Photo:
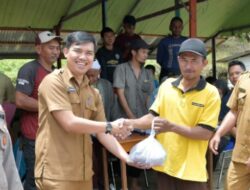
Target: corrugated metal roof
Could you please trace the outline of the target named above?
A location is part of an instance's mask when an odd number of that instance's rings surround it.
[[[99,39],[98,33],[102,27],[102,0],[10,0],[0,0],[0,53],[34,53],[33,43],[34,41],[34,34],[31,30],[38,32],[42,30],[53,30],[57,26],[61,26],[60,30],[64,36],[69,31],[83,30],[94,33],[97,39]],[[136,27],[136,32],[142,35],[144,39],[151,44],[158,38],[169,33],[168,27],[170,20],[175,14],[174,10],[175,8],[174,0],[106,0],[107,22],[107,26],[109,26],[119,33],[123,17],[127,14],[133,14],[138,20]],[[238,28],[249,30],[250,24],[250,0],[244,0],[238,1],[232,0],[197,0],[197,34],[199,37],[208,38],[214,35],[219,31],[231,31],[231,29]],[[180,15],[184,21],[184,29],[183,34],[188,35],[189,18],[188,7],[184,6],[180,11]],[[180,7],[189,1],[187,0],[179,0]],[[159,15],[153,17],[151,15]]]

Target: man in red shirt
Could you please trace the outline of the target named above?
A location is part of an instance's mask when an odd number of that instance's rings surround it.
[[[122,58],[125,62],[129,60],[130,59],[129,55],[130,49],[130,47],[133,41],[137,39],[141,39],[141,37],[137,34],[135,32],[136,20],[134,16],[130,15],[126,15],[123,20],[123,23],[124,33],[119,34],[116,38],[115,42],[115,46],[121,50],[122,54]]]
[[[38,127],[38,88],[43,78],[53,70],[53,63],[55,63],[59,57],[60,53],[60,42],[61,38],[48,31],[46,31],[38,34],[36,38],[35,47],[38,57],[37,59],[27,63],[21,67],[18,73],[16,85],[16,104],[17,108],[21,109],[22,113],[21,114],[20,125],[23,138],[23,149],[25,161],[27,168],[27,173],[25,182],[24,187],[25,190],[35,190],[36,188],[34,178],[35,146],[35,142],[36,134]]]

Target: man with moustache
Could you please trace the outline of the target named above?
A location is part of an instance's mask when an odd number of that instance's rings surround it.
[[[35,170],[36,184],[39,190],[93,190],[92,178],[93,174],[92,167],[92,144],[91,135],[95,135],[98,140],[111,152],[126,163],[134,166],[135,164],[129,160],[129,156],[126,152],[112,135],[115,135],[123,138],[130,134],[131,129],[123,125],[123,119],[117,120],[113,122],[106,122],[103,104],[99,92],[89,85],[89,80],[86,74],[93,64],[96,47],[96,43],[93,36],[84,32],[73,32],[68,35],[66,39],[66,44],[63,53],[67,60],[66,68],[62,69],[56,70],[45,78],[39,87],[39,128],[37,133],[36,146],[36,161]]]
[[[152,168],[156,171],[158,190],[165,190],[166,188],[170,190],[207,190],[207,181],[208,177],[206,167],[206,154],[208,146],[208,141],[212,136],[215,128],[217,124],[220,107],[220,97],[217,89],[213,86],[205,81],[205,79],[201,76],[201,72],[208,63],[206,57],[207,53],[205,48],[205,44],[200,40],[195,38],[190,38],[181,44],[178,58],[181,74],[180,78],[170,78],[163,82],[160,87],[156,98],[148,114],[138,119],[127,120],[125,123],[131,125],[135,128],[150,128],[152,123],[157,134],[156,138],[163,146],[167,154],[166,160],[162,166]]]
[[[22,134],[23,149],[24,157],[27,169],[27,173],[24,186],[24,190],[35,190],[34,172],[35,152],[35,144],[36,134],[38,127],[38,88],[43,78],[53,70],[53,63],[55,63],[59,57],[60,53],[60,42],[61,38],[48,31],[40,32],[36,37],[35,42],[35,48],[38,55],[37,59],[27,63],[21,67],[18,73],[16,85],[16,105],[21,111],[20,125]]]

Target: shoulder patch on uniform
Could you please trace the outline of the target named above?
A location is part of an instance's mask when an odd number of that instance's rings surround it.
[[[242,74],[241,72],[241,76],[244,75],[244,76],[248,76],[250,79],[250,71],[248,69],[246,72],[245,70]]]
[[[199,107],[204,107],[204,104],[196,103],[197,102],[192,102],[192,105]]]
[[[17,84],[24,86],[24,85],[29,84],[29,81],[25,79],[19,78],[17,80]]]
[[[246,89],[239,87],[239,92],[245,93],[246,91]]]
[[[57,74],[63,73],[64,71],[64,69],[62,68],[58,69],[54,69],[53,72]]]
[[[75,93],[76,92],[76,88],[71,86],[67,88],[67,92],[70,93]]]
[[[93,105],[94,103],[94,98],[91,96],[89,96],[86,101],[86,106],[89,107]]]
[[[1,140],[1,147],[4,151],[6,149],[7,143],[7,135],[5,134],[3,134]]]
[[[250,71],[247,70],[242,73],[242,74],[249,73],[250,75]]]

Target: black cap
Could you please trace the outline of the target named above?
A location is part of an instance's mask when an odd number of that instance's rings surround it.
[[[133,41],[130,48],[131,48],[131,50],[145,49],[149,49],[149,45],[143,40],[141,39],[137,39]]]
[[[199,39],[195,38],[191,38],[186,40],[181,44],[179,51],[179,55],[184,52],[191,52],[199,55],[204,57],[205,59],[207,54],[204,42]]]

